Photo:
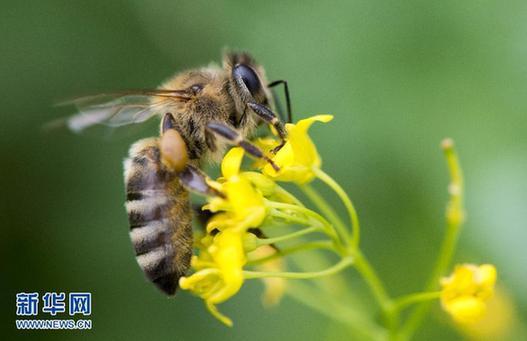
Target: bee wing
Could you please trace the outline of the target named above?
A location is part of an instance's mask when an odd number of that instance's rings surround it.
[[[73,105],[77,107],[78,113],[74,115],[64,119],[59,122],[54,122],[51,126],[64,125],[74,132],[80,132],[90,127],[97,125],[102,125],[110,127],[117,127],[145,122],[150,118],[160,113],[162,109],[173,101],[178,101],[185,100],[189,98],[185,91],[175,90],[142,90],[111,94],[103,94],[79,98],[58,104],[61,105]]]
[[[155,115],[155,109],[159,107],[159,103],[151,103],[150,98],[142,96],[126,96],[99,104],[94,104],[76,103],[78,113],[66,119],[67,127],[76,133],[94,125],[101,124],[112,127],[118,127],[130,124],[143,122]]]

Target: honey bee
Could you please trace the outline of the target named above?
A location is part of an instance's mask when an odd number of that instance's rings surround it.
[[[167,295],[174,295],[178,287],[178,281],[189,270],[193,247],[192,228],[192,214],[189,191],[205,195],[224,195],[209,186],[200,168],[207,162],[219,162],[228,143],[242,147],[249,155],[266,161],[278,170],[277,166],[257,147],[248,141],[259,124],[266,123],[273,126],[283,145],[287,137],[283,122],[271,109],[272,95],[270,88],[280,84],[284,85],[287,107],[288,121],[292,120],[287,82],[282,80],[268,83],[263,68],[248,53],[224,53],[222,67],[214,65],[180,72],[161,85],[159,89],[128,92],[80,99],[76,101],[80,112],[66,120],[70,130],[79,131],[97,124],[117,126],[143,122],[152,117],[161,116],[160,136],[140,140],[132,145],[124,162],[124,173],[126,192],[126,206],[130,227],[130,235],[137,261],[147,278]]]

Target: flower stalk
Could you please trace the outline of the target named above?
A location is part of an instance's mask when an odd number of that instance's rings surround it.
[[[342,234],[344,238],[350,241],[350,245],[353,250],[357,250],[359,245],[360,239],[360,226],[357,212],[349,197],[339,184],[332,178],[327,174],[320,169],[316,169],[314,172],[318,178],[332,189],[338,196],[346,208],[350,219],[350,226],[352,230],[352,235],[350,236],[347,229],[343,229]]]
[[[244,271],[244,275],[246,279],[273,277],[293,279],[310,279],[322,277],[332,275],[337,273],[353,264],[353,258],[348,257],[342,259],[336,264],[326,269],[320,271],[306,272],[266,272]]]
[[[433,291],[438,288],[441,275],[445,273],[449,265],[454,254],[459,235],[465,216],[463,199],[464,195],[464,184],[462,171],[456,151],[454,147],[454,143],[452,139],[445,139],[441,143],[450,177],[450,183],[448,187],[449,199],[446,206],[445,219],[446,217],[446,230],[435,265],[428,281],[425,287],[425,291]],[[415,332],[418,327],[421,323],[430,307],[430,302],[423,302],[418,305],[411,314],[406,323],[403,327],[401,335],[402,339],[409,339]]]

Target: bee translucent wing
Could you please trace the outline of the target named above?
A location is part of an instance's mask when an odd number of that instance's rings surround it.
[[[147,120],[156,114],[156,109],[159,110],[168,101],[165,99],[158,101],[151,100],[149,96],[125,96],[103,103],[89,103],[82,99],[75,103],[78,109],[78,113],[66,119],[66,124],[71,131],[79,132],[94,125],[101,124],[112,127],[116,127],[136,123],[141,123]]]
[[[158,114],[162,113],[164,107],[168,105],[172,101],[179,101],[188,99],[188,95],[185,91],[175,90],[143,90],[116,94],[105,94],[80,98],[72,101],[61,103],[61,105],[74,105],[78,108],[78,113],[66,119],[65,123],[68,128],[75,132],[80,132],[90,127],[97,125],[104,125],[110,127],[118,127],[126,125],[145,122],[150,118]]]

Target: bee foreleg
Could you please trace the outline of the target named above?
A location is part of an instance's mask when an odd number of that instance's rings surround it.
[[[277,172],[280,168],[268,157],[264,153],[261,149],[242,137],[237,131],[230,127],[225,124],[217,122],[212,122],[207,125],[207,129],[213,133],[222,137],[226,139],[232,143],[244,149],[247,153],[256,158],[262,159],[269,163]]]
[[[247,106],[262,119],[269,124],[273,126],[276,130],[281,141],[280,145],[273,149],[273,153],[275,153],[282,148],[286,141],[287,133],[284,125],[277,116],[277,115],[272,112],[269,108],[264,105],[258,103],[252,102],[248,102]]]

